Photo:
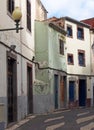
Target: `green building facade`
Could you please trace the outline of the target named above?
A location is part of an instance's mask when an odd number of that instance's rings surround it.
[[[66,73],[67,69],[66,64],[66,46],[65,37],[66,33],[62,28],[57,25],[53,23],[45,22],[35,21],[35,60],[39,65],[38,67],[36,64],[36,70],[35,75],[36,79],[34,83],[34,109],[35,113],[41,113],[53,111],[55,109],[66,107],[66,95]]]

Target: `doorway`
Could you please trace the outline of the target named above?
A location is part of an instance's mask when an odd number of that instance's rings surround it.
[[[32,85],[33,87],[32,82],[32,65],[28,64],[27,67],[27,93],[28,103],[27,108],[28,106],[28,114],[34,113],[33,112],[33,92]]]
[[[55,109],[59,108],[58,107],[58,75],[54,75],[54,90],[55,96],[54,94],[55,102]]]
[[[80,79],[79,82],[79,106],[86,106],[86,80],[82,79]]]
[[[7,95],[7,102],[8,108],[7,106],[8,118],[8,124],[12,123],[17,121],[17,71],[16,67],[17,69],[16,64],[16,60],[10,57],[8,57],[7,61],[7,65],[8,79],[7,77],[8,82]]]
[[[66,95],[66,77],[64,76],[60,76],[60,105],[61,109],[63,107],[65,107],[66,100],[65,102]]]
[[[75,99],[75,95],[74,97],[75,94],[75,90],[74,92],[75,86],[75,82],[73,81],[69,81],[69,102],[74,102]]]

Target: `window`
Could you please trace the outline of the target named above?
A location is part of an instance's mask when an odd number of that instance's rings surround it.
[[[61,55],[64,55],[64,44],[63,40],[60,39],[59,42],[59,51]]]
[[[69,65],[73,65],[74,64],[73,55],[74,54],[68,54],[67,56],[67,60]]]
[[[77,27],[77,38],[80,39],[84,39],[84,32],[83,28],[79,27]]]
[[[9,7],[7,8],[9,13],[12,14],[12,13],[14,9],[14,0],[8,0],[7,6]]]
[[[78,62],[80,66],[85,66],[85,51],[81,50],[78,50]]]
[[[69,26],[68,24],[67,29],[67,35],[68,37],[72,37],[73,36],[72,31],[72,26]]]
[[[31,33],[31,2],[30,4],[29,0],[27,0],[27,28]]]

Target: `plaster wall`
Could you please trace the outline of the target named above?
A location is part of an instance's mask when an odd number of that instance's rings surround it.
[[[6,49],[4,48],[2,47],[4,46],[0,46],[0,91],[1,89],[0,93],[0,97],[6,97],[7,95],[6,94],[7,88],[6,87],[7,83],[6,74],[7,74],[6,67],[6,52],[5,54]]]
[[[66,56],[65,58],[66,54],[66,50],[65,49],[66,44],[64,41],[64,55],[61,55],[59,51],[61,50],[59,50],[60,48],[60,47],[59,43],[60,45],[59,41],[60,39],[63,40],[61,37],[63,36],[61,35],[65,36],[62,34],[49,27],[49,43],[48,41],[49,47],[48,49],[49,53],[49,66],[53,68],[58,69],[62,71],[62,70],[66,72],[67,71],[66,60]]]
[[[35,49],[36,53],[36,57],[35,57],[38,62],[39,60],[40,64],[41,66],[44,61],[46,62],[45,65],[46,66],[48,66],[48,31],[47,24],[42,22],[36,21],[35,22],[35,37],[36,45]]]
[[[35,12],[35,0],[30,1],[32,2],[31,7],[31,30],[33,31],[29,32],[28,28],[27,30],[26,22],[27,24],[26,19],[26,0],[20,0],[22,1],[16,0],[15,3],[15,7],[18,6],[20,7],[22,14],[22,18],[20,23],[20,27],[21,26],[25,29],[20,31],[19,32],[17,35],[16,31],[2,32],[0,32],[2,36],[3,35],[4,35],[6,39],[6,42],[5,43],[9,45],[10,46],[12,44],[17,45],[15,46],[20,47],[21,49],[21,45],[22,43],[22,48],[29,49],[27,50],[31,51],[32,55],[34,55],[34,28]],[[1,16],[0,24],[0,28],[11,28],[15,27],[15,23],[12,19],[8,11],[7,10],[7,2],[6,0],[2,1],[2,0],[0,2],[2,3],[0,4],[4,6],[1,6],[0,11],[0,18]],[[21,52],[21,53],[28,57],[28,52],[24,53],[24,51]],[[1,40],[2,41],[4,42],[3,37]],[[16,39],[17,43],[17,44],[15,42]],[[7,20],[7,24],[6,22]],[[19,41],[19,45],[18,43]],[[19,51],[21,51],[20,49]]]
[[[34,44],[34,28],[35,10],[35,0],[32,0],[31,7],[32,16],[31,17],[31,32],[28,31],[26,25],[26,1],[24,0],[16,0],[15,2],[15,6],[19,6],[21,8],[22,14],[22,18],[20,24],[24,29],[20,31],[18,32],[20,33],[16,33],[16,31],[14,31],[0,32],[0,41],[4,43],[6,45],[10,47],[12,45],[16,45],[15,51],[16,51],[26,57],[31,60],[34,55],[35,51]],[[24,58],[14,52],[10,52],[13,53],[17,56],[17,93],[17,109],[17,119],[20,120],[27,116],[27,63],[29,63],[31,64],[33,68],[33,74],[32,72],[33,77],[33,81],[35,80],[35,76],[34,65],[30,62]],[[3,103],[5,107],[5,121],[7,125],[7,51],[9,51],[9,49],[0,43],[0,90],[1,88],[0,95],[0,103]],[[0,29],[9,28],[14,28],[15,26],[15,24],[11,17],[7,11],[7,0],[0,0]]]
[[[63,56],[62,57],[59,53],[59,38],[62,37],[62,34],[61,34],[55,30],[50,27],[49,27],[48,23],[44,22],[35,21],[35,40],[36,44],[35,48],[36,52],[35,60],[39,62],[40,66],[40,67],[44,68],[46,67],[50,67],[54,69],[61,70],[67,71],[66,70],[65,59],[65,55]],[[34,103],[35,101],[34,107],[34,111],[38,113],[49,112],[54,110],[55,108],[55,93],[54,88],[54,74],[57,74],[60,78],[60,75],[63,75],[62,72],[54,71],[50,69],[46,69],[40,70],[36,68],[36,78],[41,81],[39,85],[35,85],[34,88]],[[59,78],[58,81],[58,107],[60,107],[60,89]],[[64,50],[66,54],[65,47],[64,49]],[[37,103],[35,102],[38,101]]]
[[[36,20],[40,20],[41,21],[45,19],[47,19],[47,12],[45,8],[41,2],[40,0],[36,0],[36,14],[35,12],[36,16]]]
[[[90,54],[90,47],[91,49],[90,42],[90,36],[89,29],[85,27],[83,27],[84,29],[84,40],[81,40],[77,39],[77,24],[76,24],[66,21],[66,24],[65,24],[67,27],[67,24],[72,26],[73,34],[73,38],[66,37],[67,50],[67,54],[69,53],[73,54],[74,61],[74,65],[67,65],[67,71],[68,73],[79,74],[86,74],[86,75],[90,74],[91,67],[90,62],[91,55]],[[83,67],[79,66],[78,59],[78,50],[84,50],[85,52],[85,67]],[[67,56],[65,57],[67,58]],[[67,59],[65,60],[67,61]]]

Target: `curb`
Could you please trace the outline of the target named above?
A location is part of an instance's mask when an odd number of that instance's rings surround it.
[[[33,115],[29,116],[19,122],[14,125],[10,127],[5,129],[6,130],[15,130],[26,123],[32,119],[36,117],[36,115]]]

